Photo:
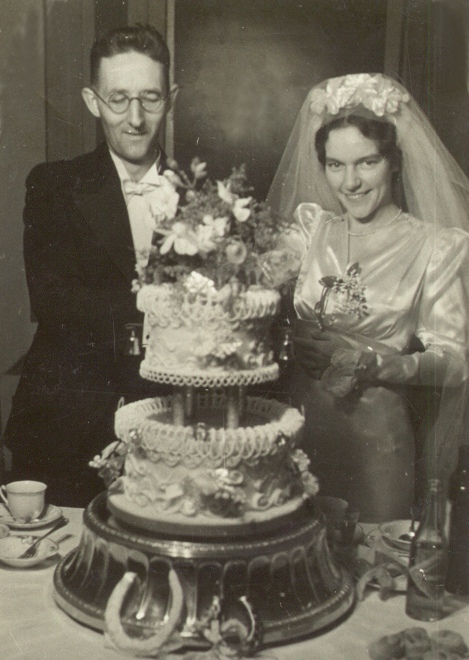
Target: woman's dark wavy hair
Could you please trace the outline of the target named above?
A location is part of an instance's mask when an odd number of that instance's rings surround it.
[[[114,29],[95,41],[92,47],[90,55],[90,77],[92,85],[96,85],[98,81],[99,69],[101,59],[111,57],[115,55],[134,51],[146,55],[155,61],[161,63],[164,67],[166,87],[169,92],[169,78],[170,56],[169,50],[161,34],[152,26],[138,24],[134,26],[127,26]]]
[[[318,159],[323,167],[325,167],[326,156],[325,149],[327,140],[331,131],[350,126],[356,127],[361,133],[365,137],[374,141],[377,145],[379,153],[390,162],[392,170],[396,170],[400,172],[402,159],[402,153],[397,144],[396,128],[393,124],[358,115],[350,114],[333,120],[320,128],[316,133],[315,144]]]

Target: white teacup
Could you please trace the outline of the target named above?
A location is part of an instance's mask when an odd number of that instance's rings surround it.
[[[29,480],[23,480],[10,483],[5,486],[3,484],[0,488],[0,495],[11,514],[14,519],[21,523],[30,521],[40,516],[44,508],[45,502],[45,491],[47,487],[45,483]]]

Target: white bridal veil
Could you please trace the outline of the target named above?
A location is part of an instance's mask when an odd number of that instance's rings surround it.
[[[436,234],[442,228],[456,228],[461,234],[469,231],[469,180],[439,138],[425,115],[404,87],[390,78],[381,74],[354,74],[324,81],[309,92],[298,116],[268,195],[268,204],[283,217],[291,217],[300,203],[311,202],[318,204],[325,210],[342,213],[339,203],[329,187],[315,149],[315,136],[319,128],[336,118],[348,114],[359,114],[395,124],[398,144],[403,154],[401,175],[406,207],[410,214],[434,226]],[[439,412],[436,418],[427,420],[426,438],[429,469],[445,479],[454,467],[459,442],[469,442],[469,424],[466,420],[469,334],[466,330],[465,346],[462,353],[465,357],[465,364],[461,365],[461,360],[447,356],[443,378],[435,373],[434,384],[439,402]],[[469,322],[469,234],[462,244],[458,258],[448,268],[447,277],[457,279],[462,291],[460,299],[464,300]]]

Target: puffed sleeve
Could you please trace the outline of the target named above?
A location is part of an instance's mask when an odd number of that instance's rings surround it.
[[[469,281],[469,234],[459,229],[441,229],[434,238],[434,244],[425,274],[421,298],[416,335],[422,342],[426,351],[419,356],[419,382],[423,384],[443,384],[435,382],[435,373],[443,377],[446,384],[456,385],[467,378],[467,359],[469,308],[468,303]]]
[[[325,211],[317,204],[313,203],[302,203],[296,209],[294,213],[294,224],[282,238],[281,246],[286,247],[298,253],[300,262],[302,262],[308,250],[314,235],[321,221],[331,217],[335,217],[333,213]]]
[[[458,229],[452,228],[439,230],[436,234],[429,236],[429,257],[423,278],[419,302],[417,324],[415,334],[421,341],[425,350],[406,355],[379,356],[377,369],[374,375],[380,380],[392,383],[403,383],[433,386],[460,386],[468,377],[467,329],[469,317],[468,295],[469,287],[469,235]]]

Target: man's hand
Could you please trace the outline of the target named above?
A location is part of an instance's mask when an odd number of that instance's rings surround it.
[[[337,349],[342,348],[350,349],[350,344],[337,333],[324,330],[311,330],[308,338],[303,337],[293,337],[294,355],[296,361],[301,368],[311,377],[319,380],[324,372],[330,365],[332,355]]]

